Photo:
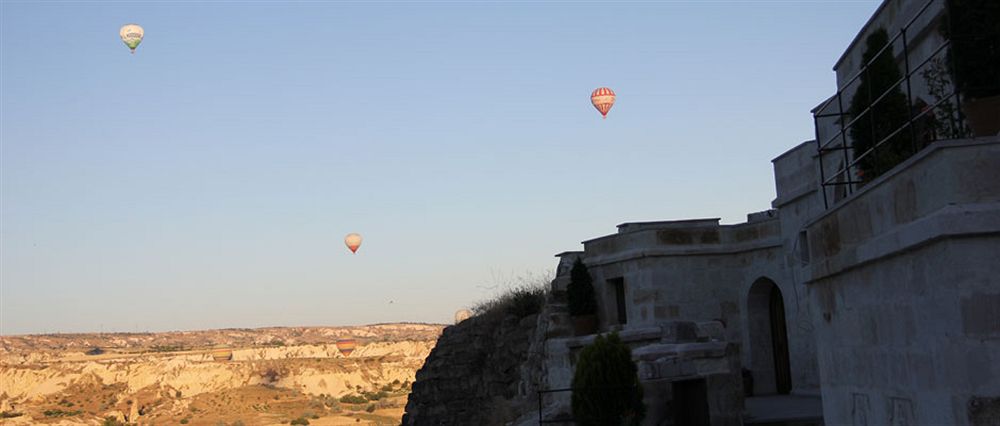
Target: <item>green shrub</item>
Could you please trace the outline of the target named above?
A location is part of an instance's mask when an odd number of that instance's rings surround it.
[[[370,404],[366,409],[366,410],[368,413],[372,413],[374,412],[376,408],[375,404]]]
[[[366,398],[362,396],[351,394],[347,394],[349,395],[342,396],[339,401],[342,403],[355,404],[362,404],[368,402]]]
[[[636,365],[631,359],[630,349],[622,342],[615,332],[606,337],[599,334],[593,344],[586,347],[580,352],[572,384],[572,408],[574,420],[582,426],[629,425],[639,425],[645,414],[645,407],[642,402],[642,389],[639,383]]]
[[[4,412],[0,412],[0,418],[11,418],[18,417],[23,415],[24,414],[20,412],[8,411],[2,411]]]
[[[577,258],[571,270],[570,282],[567,287],[568,310],[571,316],[583,316],[595,314],[597,309],[594,289],[592,283],[592,279],[586,266],[579,257]]]
[[[295,419],[290,422],[291,425],[308,425],[310,424],[308,420],[304,417],[300,417],[296,419]]]
[[[363,397],[368,401],[377,401],[381,399],[385,398],[389,395],[384,391],[380,391],[378,392],[364,392]]]
[[[509,315],[521,318],[541,312],[551,279],[548,275],[535,276],[531,274],[511,279],[504,283],[496,285],[501,288],[496,295],[491,298],[481,302],[472,308],[475,316],[500,316]]]
[[[189,419],[187,418],[183,418],[185,419],[180,420],[180,424],[187,424],[189,423]]]
[[[47,417],[69,417],[78,415],[84,412],[81,410],[70,411],[66,411],[59,409],[54,409],[52,410],[47,410],[42,413]]]

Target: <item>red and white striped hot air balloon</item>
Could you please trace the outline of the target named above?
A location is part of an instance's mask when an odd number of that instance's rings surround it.
[[[362,238],[359,234],[355,233],[350,233],[345,238],[345,243],[352,253],[356,253],[362,242]]]
[[[616,96],[612,89],[606,87],[602,87],[592,91],[591,99],[593,106],[602,114],[602,118],[606,119],[607,114],[615,102]]]

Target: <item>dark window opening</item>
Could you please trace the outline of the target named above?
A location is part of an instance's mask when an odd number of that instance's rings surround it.
[[[800,264],[803,265],[808,265],[810,261],[809,252],[809,245],[807,231],[804,230],[799,233],[798,240],[798,248]]]
[[[697,426],[711,426],[706,382],[705,379],[692,380],[678,381],[672,384],[673,399],[672,403],[674,414],[674,425]]]
[[[613,288],[615,293],[617,309],[617,317],[618,323],[623,325],[627,323],[626,301],[625,292],[625,285],[623,277],[609,280],[609,282]]]

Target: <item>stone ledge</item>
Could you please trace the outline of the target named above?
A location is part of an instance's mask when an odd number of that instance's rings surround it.
[[[638,249],[619,252],[613,255],[599,256],[590,256],[586,263],[589,267],[649,257],[686,256],[714,255],[725,254],[736,254],[751,251],[782,246],[781,237],[770,237],[746,243],[699,244],[685,246],[681,248],[662,248]]]
[[[932,143],[925,148],[903,161],[846,197],[832,204],[821,214],[813,218],[804,224],[804,228],[810,228],[822,222],[842,209],[853,204],[853,201],[863,197],[886,183],[896,176],[902,174],[911,169],[918,163],[925,161],[929,157],[936,155],[941,151],[972,146],[984,146],[1000,144],[1000,136],[987,137],[938,141]]]
[[[840,253],[821,262],[817,262],[803,269],[806,274],[803,282],[812,283],[888,256],[924,245],[943,238],[976,235],[1000,234],[1000,203],[982,203],[983,204],[948,205],[920,219],[898,226],[887,232],[872,238],[867,243],[842,249]]]

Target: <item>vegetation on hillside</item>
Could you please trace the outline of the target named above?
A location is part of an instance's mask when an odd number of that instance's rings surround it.
[[[530,273],[526,275],[505,279],[493,287],[498,288],[495,295],[475,305],[472,310],[476,316],[498,317],[509,316],[521,318],[541,312],[552,278],[549,274],[535,275]]]

